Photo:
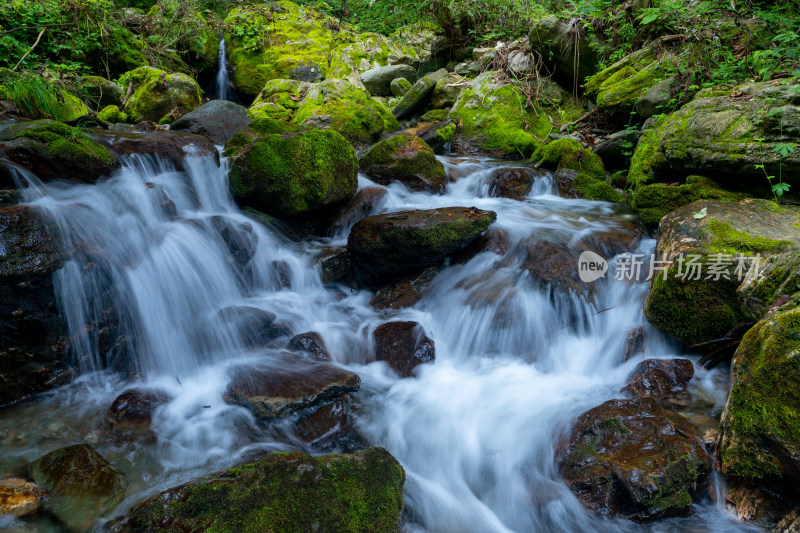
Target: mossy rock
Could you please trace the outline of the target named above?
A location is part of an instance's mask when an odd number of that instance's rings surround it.
[[[643,223],[650,228],[656,228],[664,216],[682,206],[702,199],[728,201],[734,201],[742,199],[747,195],[743,193],[727,191],[723,189],[714,181],[704,177],[694,175],[686,178],[686,183],[678,185],[659,183],[644,185],[636,189],[633,195],[631,205],[638,212]]]
[[[766,481],[772,485],[796,486],[800,479],[800,426],[797,422],[800,405],[800,309],[796,297],[792,302],[771,311],[745,335],[733,358],[731,390],[722,418],[722,431],[720,443],[721,468],[727,475],[745,479]]]
[[[624,196],[606,181],[605,172],[602,160],[598,155],[584,148],[579,141],[571,138],[564,137],[540,146],[532,156],[531,161],[557,172],[559,181],[565,179],[570,180],[570,193],[576,197],[592,200],[619,203],[625,200]],[[575,171],[570,174],[563,171]]]
[[[400,98],[403,96],[411,89],[412,85],[410,81],[404,78],[395,78],[390,84],[390,91],[392,96]]]
[[[720,338],[747,318],[737,295],[737,289],[745,281],[755,261],[796,248],[800,245],[800,235],[795,228],[800,213],[799,209],[784,209],[778,212],[776,204],[763,200],[746,199],[739,202],[702,200],[683,206],[669,214],[660,223],[657,250],[658,259],[665,262],[666,272],[655,273],[644,310],[645,316],[653,326],[688,344],[695,344]],[[681,255],[686,261],[693,256],[700,274],[689,275],[688,261],[679,262]],[[717,264],[718,276],[709,270],[713,264]],[[679,277],[680,268],[684,275]]]
[[[403,507],[403,491],[405,472],[398,462],[383,448],[372,448],[355,454],[338,454],[316,457],[297,452],[274,453],[258,461],[241,465],[168,490],[159,495],[136,506],[130,513],[130,523],[136,529],[154,531],[173,531],[177,528],[188,531],[320,531],[349,533],[394,531],[398,528]]]
[[[427,103],[438,82],[447,77],[448,73],[446,69],[440,69],[423,77],[416,81],[408,91],[404,94],[400,100],[392,109],[392,114],[399,119],[406,118],[414,113],[423,109]]]
[[[412,190],[442,193],[445,187],[446,175],[443,164],[437,160],[433,150],[415,134],[401,133],[389,139],[379,142],[367,151],[361,158],[360,167],[372,180],[384,185],[388,185],[393,182],[401,182]]]
[[[762,277],[749,279],[739,288],[739,295],[743,310],[749,319],[756,321],[763,317],[773,307],[800,293],[800,251],[795,250],[770,257],[765,266]]]
[[[798,85],[775,85],[765,82],[741,85],[730,91],[702,91],[690,102],[676,112],[659,118],[654,126],[645,130],[638,143],[631,162],[628,180],[633,188],[656,181],[674,181],[676,175],[700,174],[712,178],[725,188],[745,190],[756,196],[772,196],[766,175],[782,176],[783,181],[800,188],[800,150],[781,152],[780,145],[790,145],[800,132],[800,114],[796,107],[800,102]]]
[[[355,193],[357,186],[358,160],[354,150],[344,137],[332,130],[313,130],[305,132],[284,134],[265,134],[238,149],[232,156],[229,178],[234,197],[243,204],[279,216],[294,218],[307,215],[312,216],[332,209],[347,202]],[[228,143],[240,143],[240,133]]]
[[[99,76],[82,76],[79,81],[79,85],[80,89],[90,102],[94,109],[101,109],[110,105],[118,106],[122,105],[123,93],[121,88],[117,84]]]
[[[188,75],[180,73],[171,73],[150,67],[141,67],[123,75],[118,82],[127,94],[129,86],[132,90],[131,96],[124,109],[132,123],[147,120],[159,123],[168,123],[193,110],[200,107],[202,91],[196,81]]]
[[[105,107],[97,114],[97,118],[102,121],[107,122],[112,124],[119,123],[123,123],[127,122],[128,118],[126,113],[122,112],[117,105],[110,105]]]
[[[389,58],[395,59],[394,64],[407,64],[417,59],[417,52],[411,47],[399,43],[403,42],[391,39],[376,33],[368,32],[359,34],[345,30],[338,33],[335,38],[333,48],[330,57],[330,66],[327,77],[337,79],[347,79],[355,85],[363,88],[360,77],[364,73],[372,69],[389,65]],[[399,61],[402,57],[403,61]]]
[[[39,120],[20,123],[0,131],[0,153],[5,153],[7,158],[29,169],[42,181],[65,179],[91,183],[101,177],[106,176],[119,167],[119,162],[106,147],[92,140],[79,128],[48,120]]]

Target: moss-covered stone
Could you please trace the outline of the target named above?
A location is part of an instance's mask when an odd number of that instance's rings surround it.
[[[412,85],[410,81],[404,78],[397,78],[391,81],[390,90],[391,94],[395,97],[402,97],[411,89]]]
[[[111,105],[104,107],[97,115],[97,119],[114,124],[115,123],[122,123],[127,122],[128,117],[126,113],[122,112],[117,105]]]
[[[110,173],[118,167],[119,163],[106,147],[92,140],[79,128],[48,120],[40,120],[17,124],[0,132],[0,150],[9,159],[27,168],[44,181],[56,179],[72,179],[85,182],[91,182]]]
[[[399,525],[403,504],[404,470],[388,452],[381,448],[372,448],[355,454],[337,454],[315,457],[297,452],[274,453],[256,462],[242,465],[169,490],[135,507],[131,512],[131,522],[134,527],[154,531],[173,531],[177,530],[221,532],[225,531],[258,532],[273,531],[384,532],[395,531]]]
[[[732,364],[732,380],[729,398],[722,419],[722,435],[720,443],[721,467],[726,474],[742,478],[761,480],[781,480],[788,485],[796,485],[800,480],[800,425],[798,421],[800,414],[800,311],[796,301],[772,311],[746,334],[734,356]]]
[[[446,178],[446,174],[442,163],[436,159],[434,152],[425,142],[415,135],[407,133],[402,133],[378,143],[368,150],[361,158],[360,167],[370,178],[380,184],[387,185],[395,181],[401,182],[413,190],[423,190],[440,193],[444,191]]]
[[[591,200],[613,202],[624,202],[624,196],[606,181],[605,172],[602,160],[599,156],[584,148],[577,140],[569,138],[560,138],[539,147],[531,158],[532,162],[536,163],[553,170],[573,170],[579,173],[572,178],[572,189],[577,197]]]
[[[118,106],[122,104],[123,94],[121,88],[115,83],[99,76],[82,76],[79,81],[79,86],[81,91],[87,98],[95,110],[103,108],[112,105]]]
[[[141,67],[135,70],[125,73],[119,80],[120,85],[127,93],[129,86],[132,91],[124,109],[132,122],[147,120],[155,122],[170,122],[188,112],[200,107],[202,91],[196,81],[186,74],[168,72],[150,67]]]
[[[355,194],[357,183],[358,160],[354,150],[344,137],[334,131],[326,130],[312,130],[306,132],[286,134],[266,134],[243,146],[233,154],[229,177],[234,197],[244,204],[277,216],[296,217],[317,213],[345,203]],[[239,145],[241,132],[228,144]]]
[[[767,311],[780,302],[800,292],[800,251],[795,250],[773,256],[769,260],[763,272],[763,276],[750,279],[738,289],[743,310],[749,319],[756,321],[763,317]]]
[[[335,38],[330,57],[330,67],[328,73],[329,78],[347,79],[357,86],[361,86],[360,75],[371,69],[388,65],[390,58],[394,59],[393,64],[408,64],[409,60],[417,60],[417,53],[413,48],[402,45],[400,41],[390,39],[376,33],[369,32],[358,34],[354,32],[345,30],[338,33]],[[406,61],[398,61],[401,57]]]

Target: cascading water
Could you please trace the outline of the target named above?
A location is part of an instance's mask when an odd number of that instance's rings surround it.
[[[215,98],[219,100],[230,100],[231,92],[229,85],[229,76],[228,72],[225,42],[224,36],[222,37],[219,45],[218,64],[219,64],[217,74],[215,80]]]
[[[377,212],[462,205],[497,211],[496,227],[508,232],[511,247],[503,257],[489,251],[443,269],[421,301],[412,307],[387,314],[368,305],[372,293],[322,285],[314,257],[322,247],[344,244],[349,228],[328,239],[292,240],[239,211],[228,193],[225,161],[219,169],[211,158],[189,158],[183,172],[162,161],[132,155],[114,177],[94,185],[40,184],[30,177],[25,198],[55,222],[69,259],[55,279],[63,315],[73,337],[72,348],[84,374],[75,383],[12,411],[0,421],[0,467],[7,469],[66,444],[87,440],[128,475],[132,485],[118,512],[164,488],[234,464],[258,452],[303,448],[287,421],[259,425],[248,410],[225,403],[222,397],[231,365],[278,356],[279,350],[248,351],[247,343],[221,313],[232,306],[248,306],[270,311],[295,332],[316,331],[322,335],[335,362],[361,375],[363,388],[354,397],[359,429],[368,443],[386,447],[406,468],[407,531],[728,531],[742,529],[721,507],[701,503],[692,517],[644,525],[598,518],[585,510],[560,479],[555,462],[555,445],[579,413],[614,397],[644,353],[623,362],[626,332],[642,324],[641,307],[648,285],[607,279],[597,281],[591,300],[534,283],[523,267],[525,243],[538,238],[570,246],[630,223],[630,215],[609,204],[554,197],[551,176],[540,176],[525,201],[488,197],[487,175],[501,164],[487,161],[444,159],[449,175],[458,177],[442,196],[410,191],[397,184],[391,185]],[[173,398],[154,413],[155,443],[110,442],[102,436],[100,420],[114,397],[130,386],[128,375],[141,376],[138,386],[162,388]],[[418,367],[418,376],[398,380],[385,364],[371,361],[370,331],[388,319],[417,320],[436,343],[436,362]],[[699,371],[691,386],[717,414],[722,407],[726,377],[722,371]],[[98,338],[84,326],[101,321],[111,310],[122,343],[104,361],[98,353]],[[649,356],[676,355],[676,347],[650,327],[645,329]],[[639,250],[650,253],[655,242],[643,240]],[[102,368],[112,365],[128,372],[112,374]],[[377,186],[362,176],[360,186]]]

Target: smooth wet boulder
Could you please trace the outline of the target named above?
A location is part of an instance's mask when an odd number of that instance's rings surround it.
[[[426,267],[465,247],[479,237],[497,217],[495,212],[457,206],[427,210],[405,211],[367,217],[354,225],[348,239],[348,246],[356,267],[372,275],[396,274]]]
[[[68,380],[66,374],[66,335],[62,328],[57,308],[52,276],[62,265],[63,253],[54,238],[54,229],[42,220],[34,208],[27,206],[0,207],[0,405],[7,405],[29,397],[34,394],[63,384]]]
[[[760,276],[748,278],[738,289],[739,298],[744,314],[753,321],[758,321],[769,311],[775,307],[785,304],[800,290],[800,249],[795,248],[787,252],[771,256],[766,262]]]
[[[342,451],[365,449],[366,445],[362,443],[355,430],[349,395],[346,395],[330,403],[321,406],[312,413],[298,420],[293,429],[295,435],[312,446],[313,450],[328,449]]]
[[[119,167],[119,162],[106,147],[92,140],[79,128],[48,120],[37,120],[13,125],[0,131],[0,153],[13,162],[28,169],[43,181],[62,179],[91,183],[102,177],[106,177]]]
[[[686,205],[669,214],[660,222],[656,258],[667,271],[661,271],[651,280],[651,288],[644,310],[645,316],[653,326],[688,344],[694,344],[719,339],[746,319],[736,290],[747,278],[752,267],[754,273],[764,269],[764,258],[800,247],[800,234],[796,226],[800,209],[780,206],[765,200],[746,199],[739,202],[727,202],[703,200]]]
[[[487,183],[489,188],[488,192],[490,197],[501,197],[522,200],[531,192],[535,177],[533,170],[524,168],[495,169],[489,176]]]
[[[337,247],[339,248],[326,249],[317,257],[317,261],[320,267],[321,273],[321,279],[323,283],[346,282],[350,280],[352,271],[352,261],[349,252],[346,247]]]
[[[134,507],[129,514],[129,523],[135,530],[162,531],[309,531],[352,533],[396,531],[399,526],[403,503],[404,469],[384,448],[371,448],[354,454],[337,454],[315,457],[298,452],[273,453],[255,462],[239,465],[227,471],[216,473],[168,490]]]
[[[368,92],[374,96],[392,96],[391,83],[396,79],[405,79],[411,83],[417,82],[417,71],[412,66],[401,64],[397,64],[368,70],[360,75],[360,80]]]
[[[376,309],[398,309],[411,306],[420,301],[441,269],[439,266],[432,266],[424,269],[422,272],[410,275],[394,283],[385,286],[378,289],[369,303]]]
[[[245,128],[251,123],[251,119],[247,116],[247,108],[233,102],[222,100],[212,100],[206,104],[186,114],[171,124],[170,130],[185,130],[209,138],[214,144],[223,145],[237,133]]]
[[[448,73],[446,69],[440,69],[421,78],[404,94],[400,101],[396,104],[392,110],[392,114],[398,119],[406,118],[415,112],[421,110],[427,102],[437,83],[442,79],[446,77]]]
[[[98,110],[110,105],[114,105],[118,106],[122,104],[123,96],[122,88],[115,83],[99,76],[82,76],[79,80],[79,87],[88,98],[94,109]]]
[[[606,182],[604,166],[599,156],[586,149],[576,140],[568,138],[560,138],[539,147],[531,158],[532,162],[561,173],[557,178],[559,189],[562,196],[584,198],[591,200],[614,202],[623,202],[623,196],[613,186]],[[565,170],[575,171],[575,173],[564,173]]]
[[[379,326],[374,330],[373,334],[375,345],[375,358],[379,361],[385,361],[399,376],[403,378],[412,376],[416,367],[422,364],[432,362],[435,358],[435,342],[427,336],[421,324],[411,321],[387,322]]]
[[[60,519],[73,529],[85,528],[90,525],[91,521],[109,510],[121,500],[128,485],[127,477],[111,464],[93,448],[86,444],[78,444],[53,451],[31,463],[29,468],[32,479],[52,496],[47,506]]]
[[[306,353],[314,359],[321,361],[330,361],[331,358],[324,340],[320,334],[316,332],[308,332],[296,335],[287,343],[287,348],[296,352]]]
[[[248,366],[234,367],[231,371],[231,379],[224,396],[227,402],[241,405],[250,409],[257,418],[265,420],[288,417],[297,411],[318,405],[338,398],[345,394],[357,391],[360,387],[360,379],[358,375],[329,364],[310,360],[289,354],[271,357],[259,367]]]
[[[589,38],[581,23],[580,19],[574,18],[567,21],[562,21],[555,17],[545,17],[533,23],[528,36],[531,49],[539,53],[544,61],[554,66],[559,72],[568,76],[580,84],[595,72],[598,62],[597,54],[592,45],[598,43]]]
[[[559,470],[570,488],[584,505],[602,515],[611,516],[621,515],[638,521],[688,515],[693,501],[699,499],[707,477],[713,469],[713,463],[699,438],[695,437],[687,422],[678,415],[663,408],[652,397],[626,400],[610,400],[580,415],[565,447],[558,455]]]
[[[795,117],[800,116],[800,98],[797,85],[774,85],[771,81],[741,85],[730,90],[708,89],[699,92],[693,100],[676,112],[661,117],[652,128],[645,130],[637,146],[631,162],[629,182],[637,187],[652,182],[674,182],[687,175],[698,174],[714,179],[724,188],[730,189],[732,184],[758,195],[772,195],[765,175],[782,176],[783,181],[800,188],[800,181],[796,177],[800,167],[800,150],[782,150],[781,146],[792,142],[800,132],[800,124]]]
[[[229,178],[234,197],[241,203],[277,216],[283,216],[292,218],[317,215],[321,212],[329,211],[348,202],[356,192],[357,184],[358,160],[354,150],[344,137],[332,130],[312,130],[306,132],[282,135],[278,134],[263,135],[240,149],[231,157]]]
[[[147,120],[158,123],[169,123],[183,115],[201,106],[201,97],[202,91],[196,81],[185,73],[171,73],[151,67],[140,67],[121,76],[119,83],[126,95],[124,110],[132,122]]]
[[[347,228],[349,229],[353,224],[369,215],[381,204],[387,193],[386,189],[379,187],[366,187],[359,190],[346,206],[340,209],[338,213],[334,218],[329,227],[330,234],[334,234]]]
[[[691,361],[687,359],[648,359],[638,364],[633,373],[627,385],[621,390],[637,397],[651,397],[660,402],[678,407],[688,405],[690,399],[688,384],[694,374],[694,367]]]
[[[219,163],[219,154],[213,143],[206,137],[189,133],[173,131],[156,131],[148,133],[133,132],[129,133],[93,130],[89,133],[93,140],[108,148],[109,151],[117,156],[126,156],[134,154],[150,155],[169,160],[178,169],[185,169],[186,161],[190,156],[203,157],[210,157]]]
[[[400,182],[412,190],[439,193],[444,192],[446,176],[443,164],[437,160],[433,150],[416,135],[401,133],[389,139],[381,141],[368,150],[362,157],[360,161],[360,168],[371,180],[383,185],[388,185],[394,182]]]
[[[45,491],[35,484],[18,478],[0,479],[0,517],[7,516],[12,516],[19,517],[34,513],[40,508],[47,495]]]
[[[168,402],[171,397],[164,391],[156,389],[151,390],[138,388],[126,390],[114,400],[105,415],[105,420],[117,437],[140,436],[151,437],[150,426],[154,412],[158,407]]]

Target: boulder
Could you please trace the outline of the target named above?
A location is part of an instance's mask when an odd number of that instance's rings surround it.
[[[246,531],[253,528],[257,517],[259,531],[326,531],[346,533],[394,531],[399,527],[403,503],[404,469],[384,448],[371,448],[354,454],[337,454],[315,457],[298,452],[273,453],[255,462],[237,466],[227,471],[216,473],[168,490],[134,507],[130,512],[129,524],[136,530],[157,531],[173,531],[178,528],[184,531]]]
[[[86,96],[94,109],[98,110],[110,105],[114,105],[118,106],[122,104],[123,96],[123,92],[119,85],[113,82],[99,76],[82,76],[79,80],[79,86],[81,90]]]
[[[234,196],[239,202],[271,214],[292,218],[315,215],[325,211],[329,211],[349,201],[356,192],[357,184],[358,162],[355,152],[346,139],[334,131],[326,130],[314,130],[306,132],[282,135],[278,134],[263,135],[235,152],[231,159],[230,182]]]
[[[106,413],[105,419],[114,433],[119,437],[138,436],[138,435],[151,437],[150,426],[155,409],[168,402],[170,398],[168,394],[161,390],[153,390],[134,388],[125,391],[115,399]]]
[[[524,260],[521,266],[526,270],[532,279],[543,288],[558,291],[570,291],[580,295],[587,294],[592,286],[581,281],[578,270],[578,260],[580,253],[575,247],[570,245],[538,240],[530,240],[524,244]]]
[[[224,396],[227,402],[241,405],[250,409],[257,418],[267,420],[287,417],[298,411],[334,400],[345,394],[357,391],[360,387],[360,379],[358,375],[326,363],[316,362],[286,353],[270,358],[258,367],[248,366],[235,367],[231,371],[231,379]]]
[[[395,78],[390,84],[390,90],[391,96],[398,97],[402,97],[411,89],[412,85],[408,79],[404,78]]]
[[[348,246],[356,268],[372,275],[396,274],[426,267],[463,248],[476,239],[496,218],[495,212],[463,207],[448,207],[429,210],[405,211],[367,217],[354,225],[348,239]]]
[[[147,120],[159,123],[169,123],[192,110],[200,107],[202,91],[196,81],[185,73],[171,73],[151,67],[140,67],[121,76],[119,83],[126,93],[126,101],[124,109],[131,121],[135,122]]]
[[[728,191],[737,186],[757,195],[772,196],[766,175],[781,176],[784,181],[800,188],[800,150],[781,150],[781,145],[791,142],[800,132],[800,96],[797,90],[800,85],[774,85],[770,82],[744,84],[731,90],[707,89],[699,92],[693,100],[676,112],[659,118],[653,127],[645,130],[637,146],[631,162],[629,182],[636,187],[652,182],[675,182],[687,175],[698,174],[712,178]]]
[[[644,119],[648,119],[657,114],[667,111],[666,107],[673,98],[672,91],[677,81],[675,78],[668,78],[657,83],[651,87],[640,97],[637,100],[634,107],[638,115]]]
[[[404,133],[412,134],[417,136],[434,151],[435,154],[445,154],[457,130],[456,124],[449,120],[446,120],[446,113],[444,120],[436,120],[432,122],[424,122],[414,127],[407,129]]]
[[[490,197],[501,197],[522,200],[531,192],[534,181],[536,175],[533,170],[524,168],[507,168],[492,171],[488,178],[488,192]]]
[[[324,448],[352,449],[358,440],[354,430],[353,418],[350,412],[349,395],[344,396],[328,404],[321,406],[309,415],[302,418],[295,424],[294,431],[295,435],[307,442],[316,450]]]
[[[369,70],[388,65],[407,65],[415,69],[415,75],[419,62],[418,55],[414,48],[408,44],[409,40],[397,40],[372,32],[358,33],[347,31],[342,31],[337,34],[337,46],[331,51],[328,78],[335,78],[346,79],[364,88],[359,76]]]
[[[448,73],[446,69],[440,69],[419,79],[395,106],[392,110],[392,114],[398,119],[406,118],[415,112],[421,110],[427,102],[435,87],[438,82],[446,77]]]
[[[251,123],[251,119],[247,116],[247,108],[230,101],[222,100],[212,100],[206,104],[186,114],[171,124],[171,130],[183,130],[209,138],[214,144],[223,145],[237,133],[245,128]]]
[[[739,300],[745,315],[749,320],[758,321],[773,308],[784,304],[790,300],[794,294],[800,291],[800,250],[794,249],[787,252],[775,255],[768,258],[762,272],[762,276],[748,278],[738,289]]]
[[[302,64],[292,69],[289,73],[288,78],[305,82],[315,83],[323,80],[324,78],[321,67],[315,63],[311,63],[309,64]]]
[[[210,218],[210,223],[228,249],[230,261],[239,268],[245,267],[252,259],[255,255],[257,248],[258,240],[258,236],[249,222],[241,222],[222,216],[217,215]]]
[[[408,276],[399,281],[380,288],[376,292],[370,302],[373,307],[377,309],[398,309],[412,306],[422,299],[425,293],[432,283],[434,279],[441,269],[439,266],[431,266],[419,273]]]
[[[586,149],[576,140],[567,137],[554,140],[545,145],[540,146],[530,159],[537,164],[558,171],[570,170],[578,173],[562,173],[556,176],[559,189],[563,196],[572,196],[592,200],[614,202],[622,202],[624,198],[614,187],[605,181],[605,171],[602,161],[599,156]]]
[[[330,361],[331,358],[324,340],[320,334],[316,332],[306,332],[292,337],[287,345],[287,349],[308,354],[314,359],[321,361]]]
[[[396,64],[372,69],[368,70],[360,75],[360,80],[368,92],[374,96],[392,96],[391,85],[392,81],[396,79],[405,79],[411,83],[417,82],[417,70],[410,66],[402,64]]]
[[[53,238],[53,230],[42,221],[34,208],[27,206],[0,207],[0,405],[7,405],[64,383],[66,364],[66,340],[58,313],[52,278],[53,273],[61,267],[62,252]]]
[[[183,132],[159,131],[148,133],[129,133],[95,130],[90,133],[91,138],[107,148],[117,156],[126,156],[134,154],[150,155],[169,160],[179,169],[185,169],[186,160],[189,156],[204,157],[213,157],[218,163],[219,155],[213,143],[206,137]]]
[[[256,348],[269,346],[275,339],[286,336],[289,332],[284,325],[276,321],[277,316],[273,313],[259,308],[248,306],[230,306],[221,310],[218,315],[220,320],[225,324],[229,325],[236,331],[241,342],[248,348]]]
[[[433,151],[428,145],[417,136],[407,133],[401,133],[389,139],[381,141],[368,150],[362,157],[360,163],[361,170],[372,180],[383,185],[388,185],[394,182],[402,183],[412,190],[440,193],[444,192],[446,176],[443,164],[437,160]]]
[[[330,233],[335,234],[346,229],[349,230],[353,224],[369,215],[381,204],[387,193],[386,189],[379,187],[366,187],[359,190],[346,206],[343,207],[334,218],[330,225]]]
[[[687,422],[677,415],[663,408],[653,398],[638,398],[627,400],[611,400],[580,415],[572,431],[565,449],[560,451],[558,460],[560,473],[581,502],[589,508],[603,515],[622,515],[637,521],[688,515],[693,501],[700,496],[707,477],[714,467],[699,438],[695,437]]]
[[[379,361],[385,361],[401,378],[410,377],[417,366],[432,361],[435,357],[435,342],[426,335],[423,327],[418,322],[403,321],[401,322],[388,322],[377,327],[373,333],[375,345],[375,358]]]
[[[621,390],[637,397],[651,397],[664,404],[679,407],[688,406],[690,398],[688,384],[694,374],[694,367],[691,361],[687,359],[648,359],[638,364],[631,377],[628,384]]]
[[[450,73],[438,81],[437,81],[431,96],[431,106],[435,109],[451,108],[454,105],[463,87],[468,86],[468,80],[457,74]]]
[[[93,448],[86,444],[78,444],[53,451],[31,463],[29,468],[32,479],[52,496],[47,506],[55,515],[72,529],[87,529],[93,520],[108,511],[121,501],[128,484],[126,476],[112,465]]]
[[[0,153],[13,162],[28,169],[43,181],[62,179],[72,180],[87,183],[94,183],[97,179],[107,176],[119,167],[119,163],[108,149],[89,138],[81,129],[68,126],[62,123],[46,120],[38,120],[16,124],[0,131]]]
[[[559,73],[568,76],[579,85],[583,83],[585,79],[595,73],[598,62],[597,54],[592,46],[592,41],[588,36],[579,19],[572,19],[568,21],[562,21],[554,17],[545,17],[533,23],[528,37],[531,49],[538,52],[543,59],[555,67]]]
[[[128,118],[126,113],[122,112],[118,105],[109,105],[101,109],[97,115],[97,119],[111,125],[127,122]]]
[[[22,479],[12,478],[0,480],[0,517],[5,516],[12,516],[19,517],[34,513],[41,507],[43,501],[47,495],[42,489],[35,484]]]
[[[800,243],[800,236],[795,225],[800,213],[798,208],[782,208],[769,201],[748,199],[737,202],[701,200],[681,207],[661,220],[655,258],[664,269],[652,278],[650,291],[644,310],[645,316],[653,326],[688,344],[696,344],[721,338],[746,318],[737,295],[737,289],[747,277],[763,269],[762,261],[766,257],[797,248]]]
[[[596,144],[592,151],[600,157],[605,167],[610,170],[619,170],[626,169],[629,163],[629,158],[632,154],[641,134],[638,130],[632,130],[626,129],[614,133],[610,135]]]
[[[321,279],[324,284],[349,281],[351,277],[352,265],[350,254],[346,247],[341,247],[337,248],[330,248],[323,251],[317,258],[321,271]]]

